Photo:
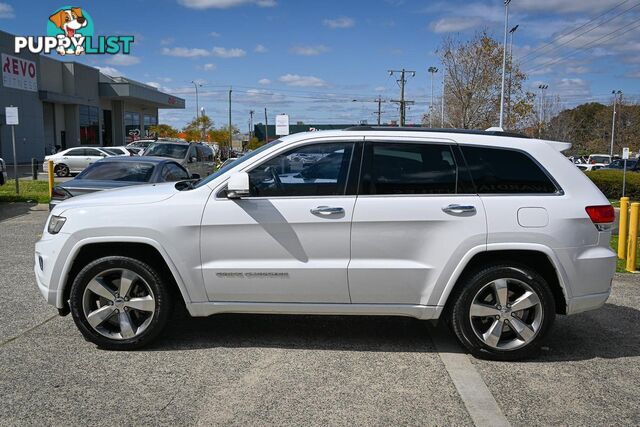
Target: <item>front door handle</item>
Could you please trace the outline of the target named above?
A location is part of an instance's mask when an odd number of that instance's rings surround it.
[[[310,210],[311,213],[317,215],[330,216],[328,215],[344,214],[345,212],[344,208],[340,207],[319,206]]]
[[[469,205],[465,205],[451,204],[442,208],[443,212],[450,214],[456,215],[465,214],[475,214],[476,210],[475,206]]]

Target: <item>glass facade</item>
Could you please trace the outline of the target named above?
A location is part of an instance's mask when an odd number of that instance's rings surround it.
[[[130,142],[141,137],[141,118],[139,113],[135,112],[125,112],[124,116],[125,126],[125,135],[127,139],[127,142]]]
[[[151,131],[150,133],[149,127],[154,126],[158,124],[157,116],[155,115],[151,115],[145,114],[144,117],[144,126],[145,132],[144,132],[146,137],[152,137],[154,136]]]
[[[98,107],[80,105],[79,108],[80,143],[83,145],[99,145],[99,111]]]

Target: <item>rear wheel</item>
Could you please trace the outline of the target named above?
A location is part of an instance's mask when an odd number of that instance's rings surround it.
[[[166,285],[154,269],[148,265],[132,258],[117,256],[110,256],[95,260],[82,269],[75,279],[71,289],[70,302],[71,311],[76,324],[85,338],[103,348],[117,350],[129,350],[139,348],[150,343],[161,333],[170,315],[172,308],[170,293]]]
[[[67,165],[63,164],[59,164],[55,166],[54,171],[58,177],[66,177],[70,175],[70,171]]]
[[[515,360],[530,357],[535,354],[555,318],[555,303],[548,285],[542,277],[527,267],[514,265],[491,266],[466,277],[454,297],[450,320],[453,329],[460,342],[475,356],[499,360]]]

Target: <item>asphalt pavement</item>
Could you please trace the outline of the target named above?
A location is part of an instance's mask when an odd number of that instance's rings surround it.
[[[0,326],[0,425],[274,425],[483,425],[477,415],[477,401],[491,402],[511,425],[640,425],[640,276],[616,275],[612,299],[600,310],[569,317],[559,317],[540,358],[531,361],[514,363],[480,361],[461,352],[447,329],[428,327],[426,323],[409,318],[314,316],[224,315],[201,319],[177,315],[162,338],[151,348],[133,352],[102,351],[82,339],[70,316],[60,318],[52,307],[47,306],[36,288],[33,273],[33,243],[39,238],[47,214],[46,205],[0,204]],[[467,381],[473,377],[482,384]]]

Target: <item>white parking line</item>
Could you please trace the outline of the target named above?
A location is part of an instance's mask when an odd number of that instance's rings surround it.
[[[428,329],[440,357],[466,408],[476,427],[493,426],[507,427],[511,425],[505,417],[493,396],[477,371],[467,356],[454,341],[452,336],[442,331],[440,327],[429,325]]]

